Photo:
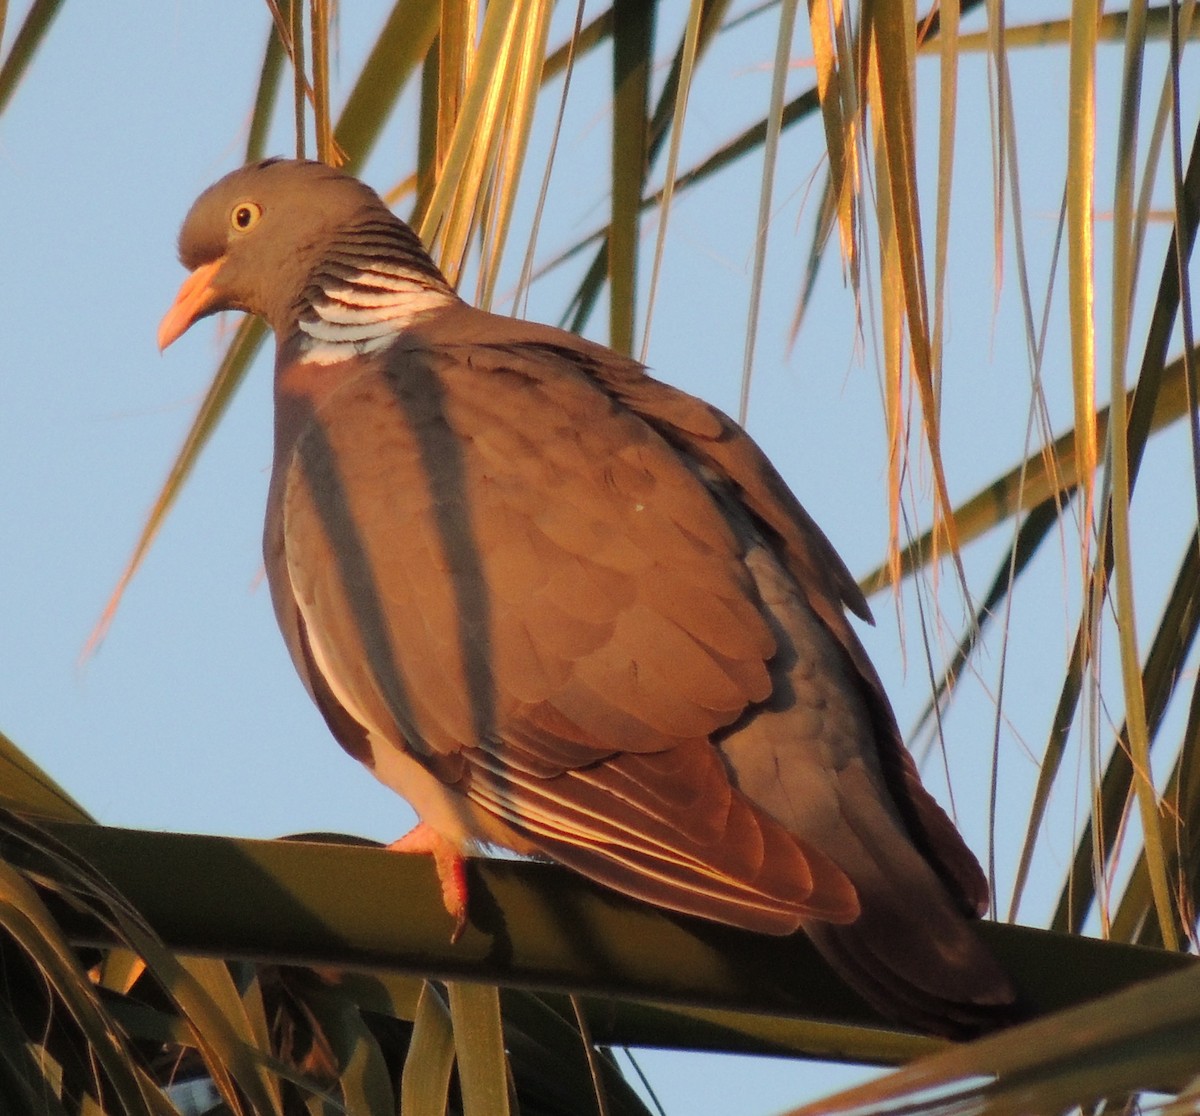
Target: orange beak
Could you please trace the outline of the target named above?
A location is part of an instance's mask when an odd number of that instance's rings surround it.
[[[222,257],[216,260],[198,267],[185,279],[173,304],[160,323],[157,336],[159,350],[163,350],[180,337],[197,320],[212,308],[218,296],[212,285],[213,280],[225,261]]]

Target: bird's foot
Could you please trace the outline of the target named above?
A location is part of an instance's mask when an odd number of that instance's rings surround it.
[[[452,944],[458,941],[466,927],[468,898],[465,860],[456,847],[425,823],[420,823],[401,838],[387,846],[389,851],[432,855],[441,887],[443,905],[455,922],[450,940]]]

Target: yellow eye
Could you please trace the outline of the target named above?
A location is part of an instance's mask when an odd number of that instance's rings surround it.
[[[235,231],[245,232],[254,227],[262,215],[262,208],[255,202],[246,201],[237,203],[233,208],[230,215],[231,226]]]

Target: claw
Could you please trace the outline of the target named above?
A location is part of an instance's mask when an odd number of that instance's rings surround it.
[[[443,905],[455,923],[450,939],[452,945],[459,940],[467,924],[468,893],[466,875],[466,861],[457,848],[425,823],[420,823],[401,838],[387,846],[389,851],[432,855],[441,887]]]

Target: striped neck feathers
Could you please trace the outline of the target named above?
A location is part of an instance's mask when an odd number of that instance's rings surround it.
[[[414,234],[399,221],[371,220],[356,227],[323,252],[296,306],[296,330],[301,338],[301,361],[322,364],[337,363],[357,355],[376,352],[389,346],[406,328],[432,312],[460,301]]]

